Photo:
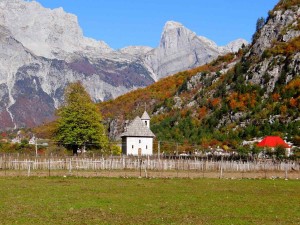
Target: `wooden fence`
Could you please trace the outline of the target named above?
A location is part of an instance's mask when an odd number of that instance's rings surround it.
[[[67,157],[65,158],[54,157],[44,158],[36,158],[32,157],[26,158],[22,157],[2,156],[0,159],[0,171],[26,171],[28,176],[35,171],[50,171],[62,171],[66,171],[69,173],[76,171],[92,171],[115,170],[122,171],[126,170],[141,171],[174,171],[203,172],[218,172],[220,177],[222,177],[224,173],[233,172],[247,173],[248,172],[265,172],[275,171],[283,172],[287,175],[288,172],[295,172],[299,174],[300,168],[300,163],[296,161],[279,161],[275,162],[271,160],[249,161],[225,161],[221,160],[217,161],[212,160],[195,158],[193,159],[166,159],[129,157],[117,157],[103,158],[105,157],[93,158]]]
[[[49,168],[52,170],[70,170],[74,169],[87,170],[119,170],[128,169],[137,170],[141,168],[151,170],[193,170],[218,171],[222,169],[224,171],[262,171],[266,170],[271,171],[299,170],[300,166],[298,162],[293,161],[283,162],[274,162],[270,160],[266,161],[242,162],[244,161],[224,161],[202,160],[180,159],[151,159],[125,158],[100,158],[96,159],[90,158],[46,158],[26,159],[8,158],[0,157],[0,169],[15,170],[27,170],[29,167],[33,170],[48,170]]]

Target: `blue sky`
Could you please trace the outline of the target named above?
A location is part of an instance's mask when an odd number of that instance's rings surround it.
[[[278,0],[35,0],[41,3],[44,7],[51,8],[63,7],[66,12],[76,14],[80,25],[83,30],[85,36],[104,41],[113,48],[116,49],[131,45],[141,45],[153,47],[158,46],[162,30],[165,22],[171,20],[179,22],[199,35],[204,36],[214,41],[219,45],[224,45],[233,40],[239,38],[244,38],[250,42],[255,29],[256,20],[260,17],[267,17],[268,11],[272,9],[277,4]]]

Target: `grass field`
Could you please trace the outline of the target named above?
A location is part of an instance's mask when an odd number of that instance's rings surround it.
[[[44,178],[34,177],[30,178],[16,177],[5,178],[1,177],[0,182],[0,224],[300,224],[300,180],[262,180],[188,179],[136,179],[114,178],[94,178],[58,177]]]

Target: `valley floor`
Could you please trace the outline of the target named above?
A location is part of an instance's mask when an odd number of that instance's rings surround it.
[[[258,180],[194,179],[168,179],[102,178],[56,177],[45,178],[37,177],[0,177],[0,191],[1,195],[0,208],[1,224],[300,224],[299,212],[300,208],[299,180],[273,180],[267,179]]]

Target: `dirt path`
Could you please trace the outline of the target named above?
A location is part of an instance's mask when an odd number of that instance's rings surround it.
[[[155,178],[213,178],[236,179],[244,179],[242,178],[255,179],[300,179],[300,171],[288,171],[287,174],[282,171],[275,171],[243,172],[228,172],[224,171],[221,175],[221,171],[212,171],[208,172],[198,171],[154,171],[150,170],[146,171],[126,170],[102,170],[92,171],[78,170],[74,170],[70,172],[66,170],[55,170],[51,171],[41,170],[38,171],[34,170],[29,171],[23,170],[15,171],[17,170],[0,170],[0,177],[34,176],[40,177],[51,176],[67,176],[90,177],[132,177]]]

